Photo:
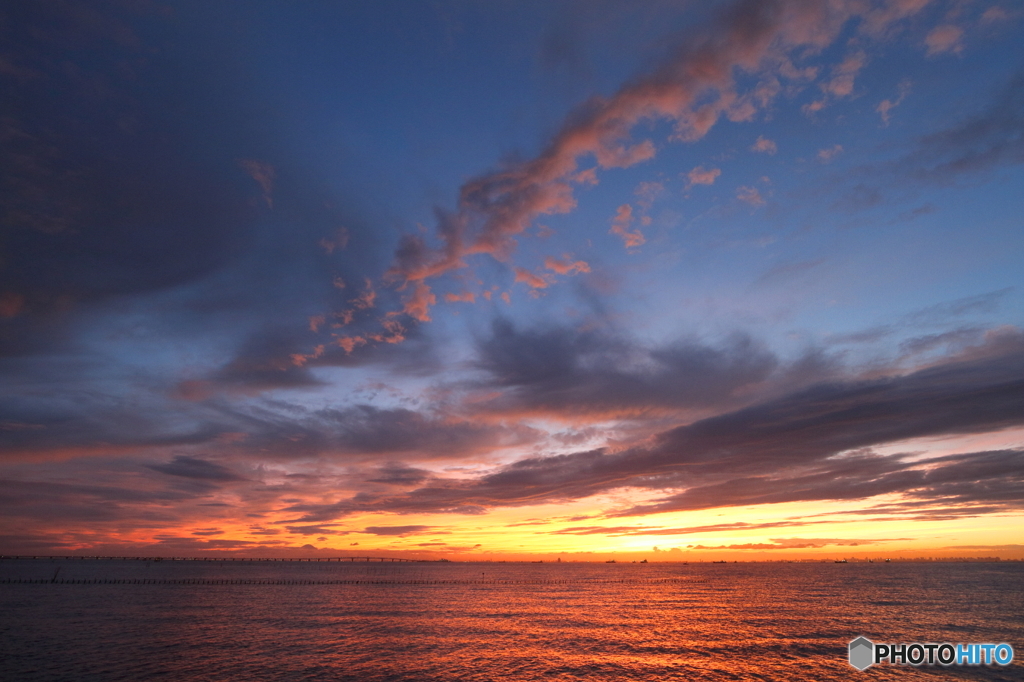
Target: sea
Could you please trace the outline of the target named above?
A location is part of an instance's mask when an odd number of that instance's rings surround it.
[[[186,680],[420,682],[438,681],[703,680],[1024,680],[1024,563],[863,562],[853,563],[499,563],[358,561],[269,561],[112,559],[0,558],[0,678],[5,682]],[[1011,665],[873,665],[861,673],[848,663],[848,643],[861,635],[877,643],[1010,643],[1016,655]]]

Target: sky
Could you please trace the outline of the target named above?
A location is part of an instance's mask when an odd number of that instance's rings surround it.
[[[469,1],[267,2],[39,0],[0,8],[0,481],[0,553],[196,556],[392,556],[461,560],[761,560],[855,557],[1024,556],[1024,6],[1014,0]]]

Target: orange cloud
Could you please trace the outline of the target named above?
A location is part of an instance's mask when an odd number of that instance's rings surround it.
[[[364,345],[367,343],[366,339],[360,336],[355,336],[351,337],[347,336],[338,339],[335,343],[340,347],[344,349],[346,353],[351,353],[357,346]]]
[[[324,345],[319,345],[315,347],[313,354],[292,354],[291,356],[292,364],[298,367],[304,366],[308,360],[318,358],[323,355],[325,349]]]
[[[429,312],[430,307],[436,304],[437,300],[435,295],[431,291],[430,287],[422,281],[415,281],[412,295],[404,301],[404,305],[403,312],[422,322],[429,322],[431,319]]]
[[[534,274],[524,269],[517,267],[513,269],[515,273],[515,283],[523,282],[533,289],[547,288],[552,282],[547,276]]]
[[[460,294],[448,293],[444,296],[445,300],[449,302],[467,302],[471,303],[475,302],[475,293],[467,291]]]
[[[405,329],[398,320],[385,318],[382,322],[382,325],[388,333],[387,335],[377,334],[367,336],[370,339],[379,342],[383,342],[391,344],[395,344],[405,340]]]
[[[365,291],[358,297],[349,301],[358,309],[364,309],[373,308],[375,304],[376,294],[374,290],[370,278],[365,278]]]

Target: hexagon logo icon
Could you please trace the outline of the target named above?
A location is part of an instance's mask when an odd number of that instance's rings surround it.
[[[859,670],[863,671],[873,664],[873,652],[874,646],[872,642],[863,636],[861,636],[849,642],[849,661],[850,665]]]

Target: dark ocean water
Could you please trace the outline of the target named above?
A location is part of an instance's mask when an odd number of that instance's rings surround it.
[[[0,560],[0,677],[3,681],[104,680],[329,680],[392,681],[714,680],[953,679],[1024,680],[1024,563],[722,564],[268,563],[45,560]],[[877,642],[1009,642],[1017,657],[1010,667],[875,666],[860,673],[847,664],[847,643],[861,634]],[[12,579],[53,580],[35,584],[1,582]]]

